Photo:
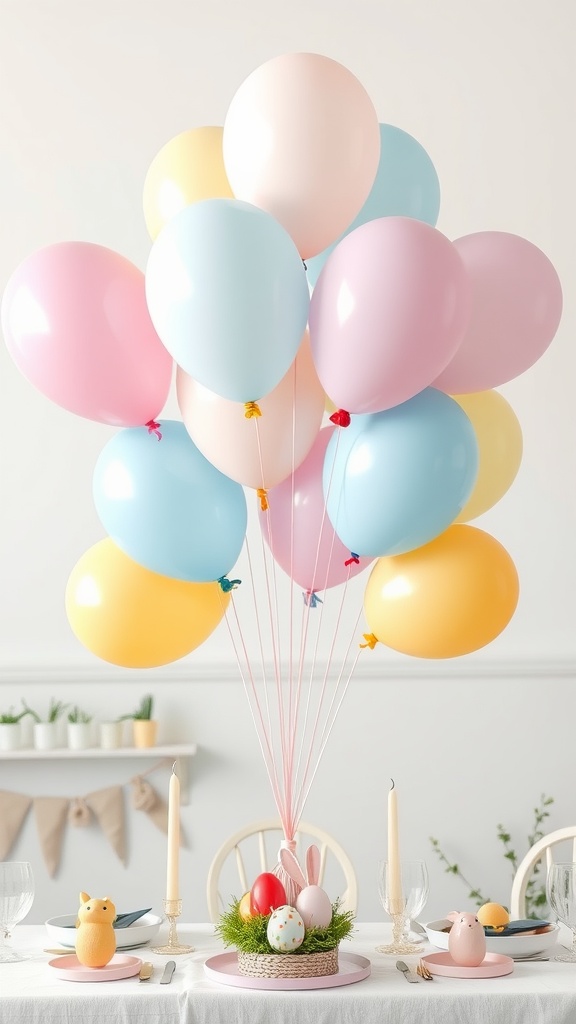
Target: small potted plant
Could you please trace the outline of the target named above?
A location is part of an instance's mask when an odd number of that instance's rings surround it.
[[[18,714],[14,713],[12,706],[7,713],[0,714],[0,750],[7,751],[19,749],[21,745],[22,737],[20,724],[22,719],[31,712],[26,708]]]
[[[140,705],[133,713],[123,716],[123,718],[132,720],[133,738],[134,746],[141,748],[155,746],[158,722],[152,718],[153,708],[153,696],[149,694],[142,698]]]
[[[53,749],[59,746],[59,721],[62,717],[68,705],[60,701],[57,701],[51,698],[47,715],[43,720],[38,713],[32,709],[23,701],[24,706],[26,710],[34,719],[34,747],[39,750],[46,750]]]
[[[117,749],[123,746],[124,722],[124,718],[121,717],[114,720],[104,720],[99,723],[100,743],[101,748],[106,749]]]
[[[91,744],[91,730],[90,725],[92,721],[92,716],[85,712],[75,705],[68,714],[67,719],[67,730],[68,744],[69,748],[77,750],[88,748]]]

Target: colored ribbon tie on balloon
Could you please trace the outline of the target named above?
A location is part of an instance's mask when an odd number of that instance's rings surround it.
[[[223,576],[218,579],[217,581],[221,588],[223,592],[227,593],[232,590],[237,588],[242,582],[240,579],[229,580],[227,577]]]
[[[145,424],[148,429],[149,434],[155,433],[158,440],[162,440],[162,435],[159,429],[161,424],[152,419]]]
[[[351,556],[349,559],[345,560],[344,565],[348,566],[352,564],[359,564],[359,555],[353,552],[350,552]]]
[[[344,427],[348,427],[350,424],[350,413],[343,409],[337,409],[329,418],[331,422],[338,426]]]
[[[266,511],[269,507],[267,495],[267,490],[264,488],[257,488],[257,496],[260,501],[260,507],[262,511]]]
[[[372,633],[368,634],[363,634],[366,643],[359,644],[359,648],[368,648],[373,649],[379,641],[377,637]]]
[[[260,417],[262,414],[257,402],[253,401],[244,403],[244,407],[245,411],[244,414],[246,418]]]
[[[319,603],[323,603],[323,601],[318,595],[315,591],[308,590],[308,591],[303,592],[303,597],[305,605],[311,608],[315,608]]]

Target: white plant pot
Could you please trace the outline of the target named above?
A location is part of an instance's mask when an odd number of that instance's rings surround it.
[[[34,747],[39,750],[46,750],[53,749],[59,746],[59,731],[57,722],[35,722],[33,730]]]
[[[123,746],[124,726],[124,722],[120,721],[113,721],[111,722],[101,722],[99,727],[100,731],[100,746],[104,749],[117,749]]]
[[[14,723],[0,723],[0,750],[5,751],[15,750],[21,748],[22,736],[20,722]]]
[[[67,722],[67,728],[68,748],[75,750],[86,749],[91,746],[91,724],[80,722]]]

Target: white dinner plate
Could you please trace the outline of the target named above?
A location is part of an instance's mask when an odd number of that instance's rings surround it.
[[[155,939],[162,923],[162,917],[148,912],[131,925],[125,928],[114,928],[118,950],[140,947]],[[51,940],[56,944],[74,949],[76,933],[75,927],[66,927],[75,925],[76,915],[65,915],[49,919],[44,923]]]
[[[521,933],[510,935],[495,935],[486,937],[486,952],[495,953],[514,958],[533,955],[544,952],[556,944],[558,940],[559,926],[553,923],[547,930],[543,930],[536,934]],[[452,923],[447,918],[425,924],[426,932],[430,942],[439,949],[448,950],[449,931]]]

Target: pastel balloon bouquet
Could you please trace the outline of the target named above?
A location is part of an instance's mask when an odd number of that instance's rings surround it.
[[[433,162],[417,140],[394,125],[382,123],[364,87],[350,71],[327,56],[292,52],[272,59],[251,73],[232,97],[223,126],[194,127],[166,143],[150,166],[144,182],[144,214],[153,241],[145,274],[118,253],[96,244],[72,241],[47,246],[29,256],[14,272],[3,295],[2,328],[9,351],[22,373],[51,400],[73,413],[119,428],[100,454],[94,473],[94,502],[108,536],[87,551],[70,573],[65,599],[70,626],[84,647],[106,661],[129,667],[155,667],[189,655],[224,621],[235,651],[286,839],[292,841],[316,769],[356,664],[376,644],[420,658],[451,658],[479,650],[504,631],[518,604],[518,576],[511,557],[497,539],[470,523],[507,493],[522,458],[522,433],[513,409],[495,389],[526,371],[543,355],[558,329],[562,306],[561,282],[548,256],[524,237],[491,229],[451,240],[436,228],[441,192]],[[341,668],[334,669],[334,642],[319,665],[319,627],[333,597],[334,639],[351,629]],[[352,579],[371,566],[363,594],[364,638],[358,635],[361,615],[344,615],[343,598]],[[256,572],[247,523],[253,509],[260,527],[263,570]],[[162,419],[174,365],[180,420]],[[249,630],[240,621],[250,604],[254,618]],[[277,596],[281,583],[289,589],[284,605]]]

